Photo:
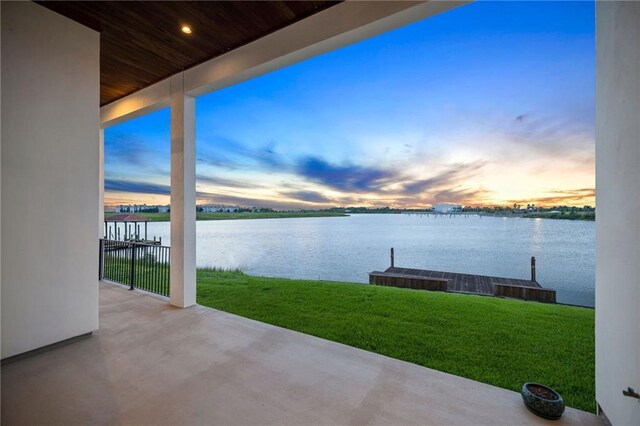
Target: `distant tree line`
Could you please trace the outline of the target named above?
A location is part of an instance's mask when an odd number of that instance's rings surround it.
[[[462,211],[469,212],[498,213],[512,212],[521,213],[533,213],[540,212],[540,213],[557,211],[558,212],[571,212],[575,213],[580,212],[595,212],[595,207],[586,205],[582,207],[561,205],[563,206],[539,207],[534,204],[528,204],[524,207],[520,204],[515,203],[511,206],[492,206],[472,207],[466,206],[462,208]]]

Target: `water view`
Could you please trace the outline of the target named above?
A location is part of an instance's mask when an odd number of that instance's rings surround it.
[[[210,221],[197,221],[197,265],[240,269],[251,275],[368,283],[368,272],[386,269],[389,265],[389,249],[394,246],[396,253],[396,266],[526,279],[530,279],[530,256],[537,258],[537,280],[543,287],[556,289],[558,303],[594,306],[595,270],[595,222],[579,221],[468,216],[426,216],[403,214],[363,214],[340,217]],[[161,236],[164,244],[169,243],[169,222],[150,222],[149,235]]]
[[[582,2],[475,2],[246,80],[221,79],[196,98],[192,122],[164,107],[104,129],[104,205],[111,222],[121,221],[117,241],[102,241],[102,269],[105,279],[168,297],[177,306],[201,305],[196,316],[210,308],[284,328],[518,392],[530,381],[559,391],[567,406],[595,412],[595,214],[595,4]],[[295,354],[285,354],[282,340],[267,332],[254,341],[218,319],[196,331],[208,348],[221,348],[209,338],[225,331],[241,344],[239,360],[277,359],[278,367],[305,358],[315,365],[338,365],[333,355],[295,344]],[[121,241],[161,237],[163,245],[171,245],[169,217],[184,207],[197,209],[195,260],[174,238],[171,255],[203,268],[197,273],[197,296],[192,279],[167,274],[166,249]],[[325,367],[317,382],[336,382],[326,372],[353,380],[351,373]],[[176,186],[194,206],[181,206],[180,196],[170,205]],[[170,164],[175,152],[184,152],[185,168]],[[536,282],[531,282],[531,256],[536,258]],[[395,269],[389,271],[391,247],[395,250]],[[407,394],[394,377],[391,389]],[[185,139],[176,138],[173,130],[183,128]],[[432,389],[447,398],[456,393]],[[196,141],[183,144],[194,131]],[[458,295],[456,290],[483,295]],[[621,383],[613,389],[620,399]]]

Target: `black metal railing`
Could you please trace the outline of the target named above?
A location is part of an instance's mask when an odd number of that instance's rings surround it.
[[[133,242],[101,239],[99,250],[99,278],[108,280],[129,286],[131,290],[136,288],[169,297],[170,247],[153,244],[148,244]]]

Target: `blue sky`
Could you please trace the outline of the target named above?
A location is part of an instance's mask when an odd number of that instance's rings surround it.
[[[593,2],[477,2],[202,97],[197,99],[197,186],[199,202],[287,208],[319,208],[350,205],[420,207],[443,202],[479,205],[524,203],[594,205],[595,50]],[[168,203],[169,167],[169,110],[164,110],[105,130],[105,188],[107,204],[135,202]]]

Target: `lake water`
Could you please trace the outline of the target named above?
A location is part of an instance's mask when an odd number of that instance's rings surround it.
[[[544,287],[556,289],[558,302],[594,307],[595,269],[595,222],[543,219],[505,218],[472,216],[459,217],[395,214],[363,214],[342,217],[210,221],[197,221],[197,265],[240,269],[251,275],[368,283],[368,272],[386,269],[389,265],[389,248],[395,247],[395,266],[526,279],[530,279],[530,257],[535,255],[537,262],[537,280]],[[169,242],[169,222],[149,223],[149,235],[161,236],[165,245]]]

